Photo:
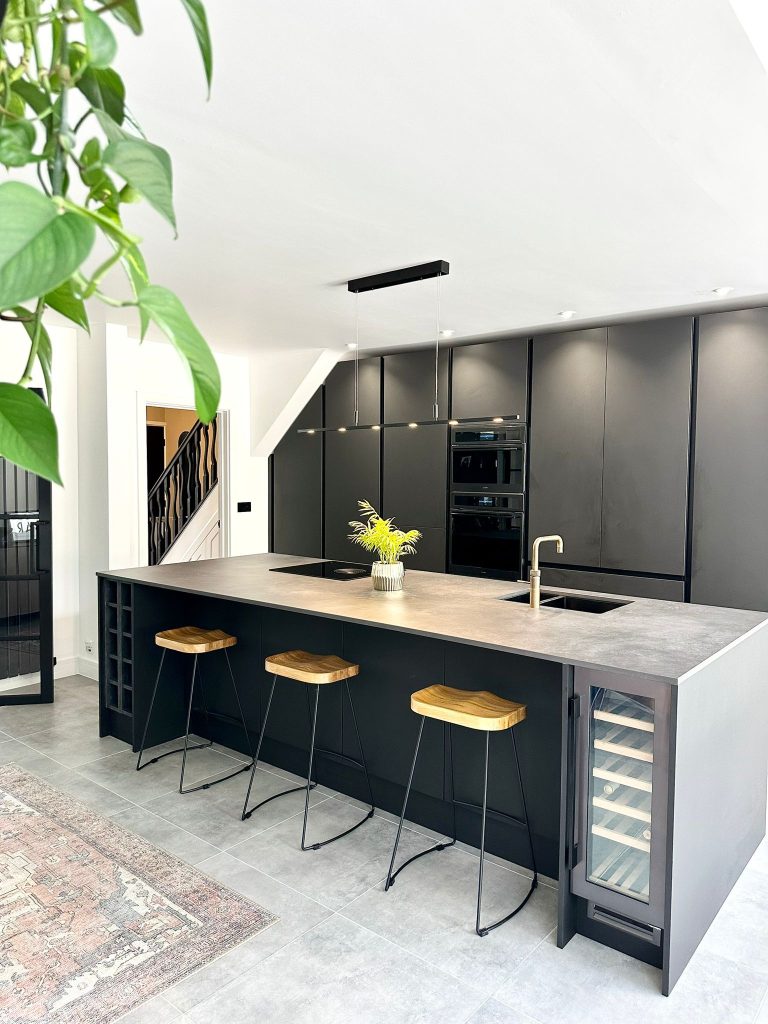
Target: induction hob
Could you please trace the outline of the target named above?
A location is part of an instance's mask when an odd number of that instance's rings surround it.
[[[371,565],[332,561],[315,561],[306,563],[274,568],[269,571],[289,573],[326,579],[331,579],[339,581],[347,581],[371,576]]]

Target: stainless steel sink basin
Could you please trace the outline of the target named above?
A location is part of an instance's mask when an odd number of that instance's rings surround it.
[[[626,605],[632,602],[565,594],[554,591],[541,590],[541,609],[558,609],[598,614],[602,614]],[[530,596],[527,591],[513,596],[504,598],[502,600],[524,604],[529,604]]]

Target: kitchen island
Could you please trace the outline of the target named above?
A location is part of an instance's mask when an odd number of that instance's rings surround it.
[[[419,719],[410,710],[410,692],[436,682],[467,689],[487,689],[528,706],[518,740],[539,869],[559,883],[558,944],[563,946],[577,931],[662,968],[662,991],[670,991],[765,832],[766,771],[768,766],[768,617],[763,613],[614,596],[617,606],[599,613],[544,606],[536,610],[507,599],[526,593],[523,584],[410,571],[402,594],[374,593],[369,578],[326,579],[269,571],[310,560],[272,554],[100,573],[100,729],[139,747],[160,656],[153,634],[182,624],[223,629],[239,638],[231,659],[252,741],[258,736],[269,688],[263,658],[293,648],[340,655],[362,666],[353,692],[377,807],[399,814]],[[492,743],[489,800],[487,850],[518,864],[527,865],[527,838],[506,816],[521,816],[510,743]],[[305,771],[309,732],[306,686],[280,680],[261,753],[264,760],[300,774]],[[446,833],[452,821],[445,730],[427,723],[409,807],[409,819]],[[202,666],[208,714],[192,718],[195,733],[242,751],[246,748],[225,666],[214,654]],[[474,808],[481,792],[484,750],[474,733],[454,729],[458,839],[479,846],[479,816]],[[160,696],[151,721],[148,746],[183,734],[190,662],[181,655],[166,659]],[[337,686],[322,694],[317,743],[325,749],[356,758],[355,736]],[[362,799],[364,783],[351,767],[328,756],[318,762],[320,783]]]

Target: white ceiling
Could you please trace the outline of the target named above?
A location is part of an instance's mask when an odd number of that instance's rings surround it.
[[[152,213],[137,207],[134,224],[143,235],[153,277],[178,292],[216,349],[249,353],[264,347],[342,347],[351,338],[354,300],[343,283],[346,279],[435,259],[449,260],[452,272],[442,285],[442,322],[460,339],[558,323],[557,311],[574,308],[582,320],[710,302],[715,285],[734,286],[729,302],[768,292],[768,75],[746,33],[768,37],[760,0],[728,0],[330,0],[207,0],[215,47],[214,88],[208,104],[193,39],[179,0],[153,0],[142,5],[147,30],[140,40],[122,34],[120,63],[134,112],[151,138],[168,147],[174,159],[180,237],[176,241]],[[424,343],[434,336],[434,281],[360,296],[361,346],[375,348]]]

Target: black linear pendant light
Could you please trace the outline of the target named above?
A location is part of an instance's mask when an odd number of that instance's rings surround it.
[[[345,432],[355,430],[378,430],[392,428],[406,428],[415,429],[421,426],[438,424],[455,426],[465,423],[501,423],[518,420],[519,416],[498,416],[487,419],[470,418],[458,419],[440,418],[439,399],[439,343],[441,331],[440,324],[440,279],[449,273],[448,261],[439,260],[428,263],[348,281],[348,290],[355,294],[354,418],[354,423],[339,427],[312,427],[299,429],[298,433],[311,435],[326,432]],[[433,409],[433,418],[429,420],[359,424],[359,325],[358,298],[360,293],[433,278],[436,279],[435,382]]]

